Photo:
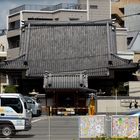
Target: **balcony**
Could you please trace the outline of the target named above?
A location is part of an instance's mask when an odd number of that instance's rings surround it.
[[[7,38],[10,38],[11,37],[20,35],[20,29],[18,28],[19,29],[8,30],[7,34]]]
[[[67,9],[67,10],[71,9],[76,10],[86,10],[86,4],[78,4],[70,3],[72,4],[68,3],[70,4],[66,3],[59,3],[61,4],[53,5],[22,5],[13,9],[9,10],[9,14],[12,15],[10,14],[14,14],[23,10],[30,10],[45,11],[53,11],[63,9]]]
[[[7,56],[7,52],[5,51],[1,51],[0,49],[0,58],[6,58]]]

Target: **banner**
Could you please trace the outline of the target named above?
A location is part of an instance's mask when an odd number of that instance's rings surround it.
[[[93,115],[95,116],[83,116],[79,117],[79,132],[80,136],[78,137],[83,138],[94,138],[98,136],[99,137],[104,135],[105,133],[105,116],[97,115]]]
[[[120,138],[122,137],[135,138],[139,137],[139,120],[138,116],[132,116],[126,115],[128,116],[112,116],[112,137],[120,137]]]

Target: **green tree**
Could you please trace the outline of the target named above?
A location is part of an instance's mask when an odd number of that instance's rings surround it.
[[[14,85],[7,85],[5,88],[4,92],[7,93],[16,93],[17,91],[17,87]]]
[[[128,95],[128,86],[124,86],[124,83],[120,82],[118,83],[114,86],[113,86],[111,90],[111,93],[114,97],[116,95],[115,90],[117,90],[117,95],[120,96],[124,96]]]

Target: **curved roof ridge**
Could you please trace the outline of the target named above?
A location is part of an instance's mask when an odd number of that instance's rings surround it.
[[[115,57],[120,60],[125,62],[130,63],[130,60],[126,59],[120,57],[115,54],[111,53],[112,56]]]
[[[22,55],[16,58],[9,60],[4,60],[4,62],[11,62],[16,61],[23,58],[24,56],[25,58],[25,54]]]
[[[25,59],[25,55],[26,54],[22,55],[16,58],[11,60],[7,60],[0,63],[0,70],[1,70],[10,69],[8,70],[13,69],[27,69],[27,65],[24,64]]]

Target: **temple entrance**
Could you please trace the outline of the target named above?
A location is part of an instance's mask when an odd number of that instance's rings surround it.
[[[84,115],[88,114],[89,99],[89,95],[88,97],[90,91],[87,92],[87,90],[72,90],[74,89],[68,90],[61,90],[55,89],[55,92],[53,88],[53,90],[48,90],[46,96],[47,104],[46,104],[50,110],[50,115]]]
[[[74,95],[70,94],[61,94],[60,96],[59,94],[58,101],[58,106],[61,107],[74,107],[75,106],[74,99]]]

